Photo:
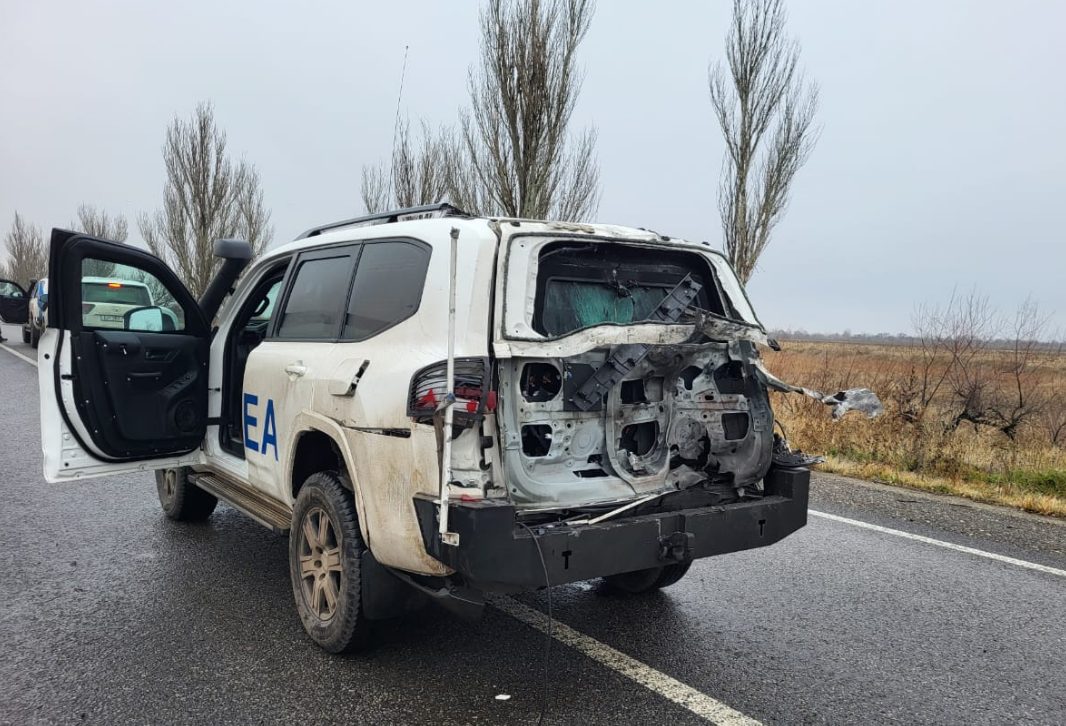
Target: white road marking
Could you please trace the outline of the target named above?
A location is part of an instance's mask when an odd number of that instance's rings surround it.
[[[874,531],[953,550],[1061,577],[1066,577],[1066,570],[1056,568],[1032,562],[927,537],[823,512],[809,509],[809,514],[818,517]]]
[[[556,640],[577,650],[588,657],[632,680],[661,696],[699,716],[721,726],[761,726],[761,723],[731,708],[725,704],[611,647],[556,620],[552,623],[552,635]],[[544,633],[548,632],[547,615],[509,597],[498,596],[489,598],[492,605],[518,620]]]
[[[35,366],[38,365],[37,361],[8,346],[4,344],[0,344],[0,348],[5,349],[13,355]]]

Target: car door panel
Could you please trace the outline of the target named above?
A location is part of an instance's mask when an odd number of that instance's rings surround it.
[[[0,320],[9,324],[21,324],[27,322],[29,309],[29,297],[20,285],[12,281],[0,279],[0,289],[6,290],[9,294],[0,294]]]
[[[294,421],[303,413],[310,410],[312,397],[318,381],[323,374],[322,363],[330,359],[336,347],[333,343],[301,343],[267,340],[252,351],[248,359],[240,413],[244,432],[245,455],[248,465],[249,479],[269,494],[283,501],[291,499],[291,488],[283,464],[291,452],[295,441]],[[285,369],[301,369],[299,376]]]
[[[101,475],[185,465],[199,460],[199,448],[206,432],[210,332],[206,318],[194,299],[164,262],[143,250],[61,230],[53,230],[50,253],[50,293],[48,325],[40,344],[39,371],[45,479],[52,482]],[[82,277],[92,260],[108,263],[113,268],[153,286],[156,306],[144,310],[155,310],[160,319],[154,327],[141,329],[129,314],[116,328],[84,313]],[[180,322],[172,332],[157,325],[164,318]]]
[[[207,378],[202,361],[206,359],[207,342],[196,337],[146,332],[106,331],[85,331],[73,337],[74,352],[82,364],[74,386],[80,401],[93,400],[103,405],[88,406],[83,403],[78,407],[85,421],[93,424],[100,433],[101,441],[97,442],[103,453],[114,457],[155,455],[177,450],[186,451],[197,446],[202,438],[206,419]]]

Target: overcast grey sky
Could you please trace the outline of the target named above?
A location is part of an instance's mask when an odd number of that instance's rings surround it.
[[[807,74],[821,84],[822,141],[797,180],[792,204],[748,289],[761,318],[770,327],[878,332],[907,330],[916,303],[946,300],[953,287],[983,289],[1003,308],[1012,309],[1030,293],[1066,330],[1066,246],[1063,232],[1066,98],[1066,1],[902,0],[883,2],[792,0],[789,30],[801,40]],[[402,107],[410,115],[450,124],[466,99],[466,73],[477,52],[477,2],[291,3],[186,0],[180,3],[0,0],[0,229],[8,229],[16,209],[42,228],[68,225],[82,201],[128,217],[137,242],[136,215],[160,204],[164,177],[160,149],[168,122],[210,99],[232,149],[258,165],[280,244],[314,224],[358,214],[360,166],[383,157],[390,145],[404,45],[411,46]],[[599,219],[721,244],[715,197],[723,148],[706,93],[707,64],[721,54],[730,3],[602,0],[581,55],[587,78],[573,121],[597,126],[603,186]]]

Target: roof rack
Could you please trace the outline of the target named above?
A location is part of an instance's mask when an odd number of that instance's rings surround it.
[[[299,235],[296,239],[300,240],[319,235],[332,230],[345,227],[368,226],[420,219],[451,217],[470,217],[467,213],[448,203],[437,203],[371,214],[331,223],[312,228]]]

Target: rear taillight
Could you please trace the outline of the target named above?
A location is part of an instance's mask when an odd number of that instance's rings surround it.
[[[480,418],[487,411],[496,410],[496,392],[488,390],[488,360],[484,358],[467,358],[455,358],[455,400],[454,417],[457,425],[467,427]],[[408,402],[408,415],[417,423],[432,423],[434,413],[443,402],[447,393],[447,361],[439,361],[417,371],[411,381]]]
[[[92,304],[84,303],[82,305],[82,311],[83,315],[87,315],[96,307]]]

